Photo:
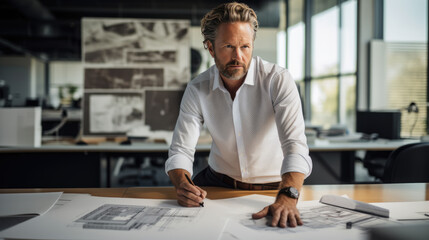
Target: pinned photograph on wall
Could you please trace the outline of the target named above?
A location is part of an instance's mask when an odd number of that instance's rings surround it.
[[[118,64],[123,65],[137,63],[149,63],[154,62],[167,63],[176,62],[177,56],[177,51],[189,51],[190,37],[189,32],[190,22],[187,20],[154,20],[132,19],[110,19],[84,18],[82,21],[82,50],[84,63],[89,64]],[[171,45],[172,49],[167,51],[161,49]],[[146,61],[138,61],[140,57],[146,59]],[[125,52],[132,52],[129,56]],[[132,61],[136,58],[137,61]]]
[[[186,85],[191,79],[190,20],[176,19],[132,19],[110,18],[82,18],[82,61],[84,72],[84,93],[83,116],[84,136],[123,136],[137,125],[143,126],[144,120],[149,122],[143,127],[150,128],[148,137],[154,137],[157,130],[173,131],[178,112],[183,91]],[[148,91],[150,104],[144,103],[145,91]],[[145,118],[147,114],[151,114],[149,118]]]
[[[165,64],[171,63],[175,63],[177,59],[177,51],[167,50],[164,51],[160,50],[149,51],[133,50],[127,50],[126,53],[126,59],[127,63],[133,64],[138,63],[167,63]]]
[[[141,89],[145,87],[155,87],[160,86],[161,88],[164,84],[164,70],[161,68],[86,68],[85,71],[85,89]]]
[[[103,135],[124,136],[126,132],[134,128],[139,127],[144,125],[144,93],[85,93],[84,98],[85,111],[84,118],[84,134]]]
[[[183,69],[181,72],[179,68],[165,68],[164,75],[164,86],[167,88],[174,89],[181,88],[185,88],[187,83],[190,81],[189,78],[189,72],[190,74],[189,68]]]
[[[172,21],[168,20],[163,21],[155,20],[147,20],[145,21],[140,21],[138,26],[140,27],[139,29],[143,37],[142,40],[147,40],[145,43],[152,45],[159,45],[163,46],[167,42],[171,43],[169,44],[179,43],[183,41],[189,41],[189,32],[190,22],[177,20]],[[146,47],[143,43],[142,46]]]
[[[126,49],[131,49],[138,48],[139,46],[138,42],[128,42],[124,44],[115,44],[120,46],[114,46],[106,48],[96,49],[91,50],[93,51],[89,51],[85,52],[84,57],[84,61],[90,63],[106,63],[122,65],[124,62],[124,53]]]
[[[151,89],[145,91],[145,125],[149,126],[151,131],[163,130],[168,131],[173,131],[179,114],[181,100],[184,94],[184,90],[163,90]]]
[[[128,48],[140,48],[139,41],[137,41],[140,37],[138,26],[135,21],[124,19],[82,19],[82,43],[84,59],[86,62],[95,63],[123,63],[123,49]]]

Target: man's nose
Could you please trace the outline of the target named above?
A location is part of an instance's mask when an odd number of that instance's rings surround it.
[[[241,60],[242,54],[243,54],[241,50],[241,48],[235,48],[233,52],[233,58],[239,60]]]

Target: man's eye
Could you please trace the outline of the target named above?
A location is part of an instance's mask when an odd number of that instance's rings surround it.
[[[226,45],[227,48],[233,48],[233,46],[231,45]]]

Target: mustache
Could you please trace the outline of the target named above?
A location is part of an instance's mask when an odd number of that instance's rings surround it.
[[[245,67],[245,64],[237,60],[233,60],[229,62],[226,64],[226,67],[232,66],[236,66],[238,65],[244,67]]]

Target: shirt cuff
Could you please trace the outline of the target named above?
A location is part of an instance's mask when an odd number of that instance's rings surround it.
[[[190,174],[192,177],[193,173],[193,162],[191,161],[187,158],[179,154],[171,156],[166,162],[165,165],[165,172],[168,176],[168,172],[171,170],[176,169],[182,169],[187,170]]]
[[[312,170],[312,163],[311,159],[307,154],[307,157],[300,154],[294,153],[296,154],[291,154],[286,156],[284,159],[281,170],[281,175],[282,175],[288,172],[299,172],[305,174],[305,178],[307,178],[310,174]]]

